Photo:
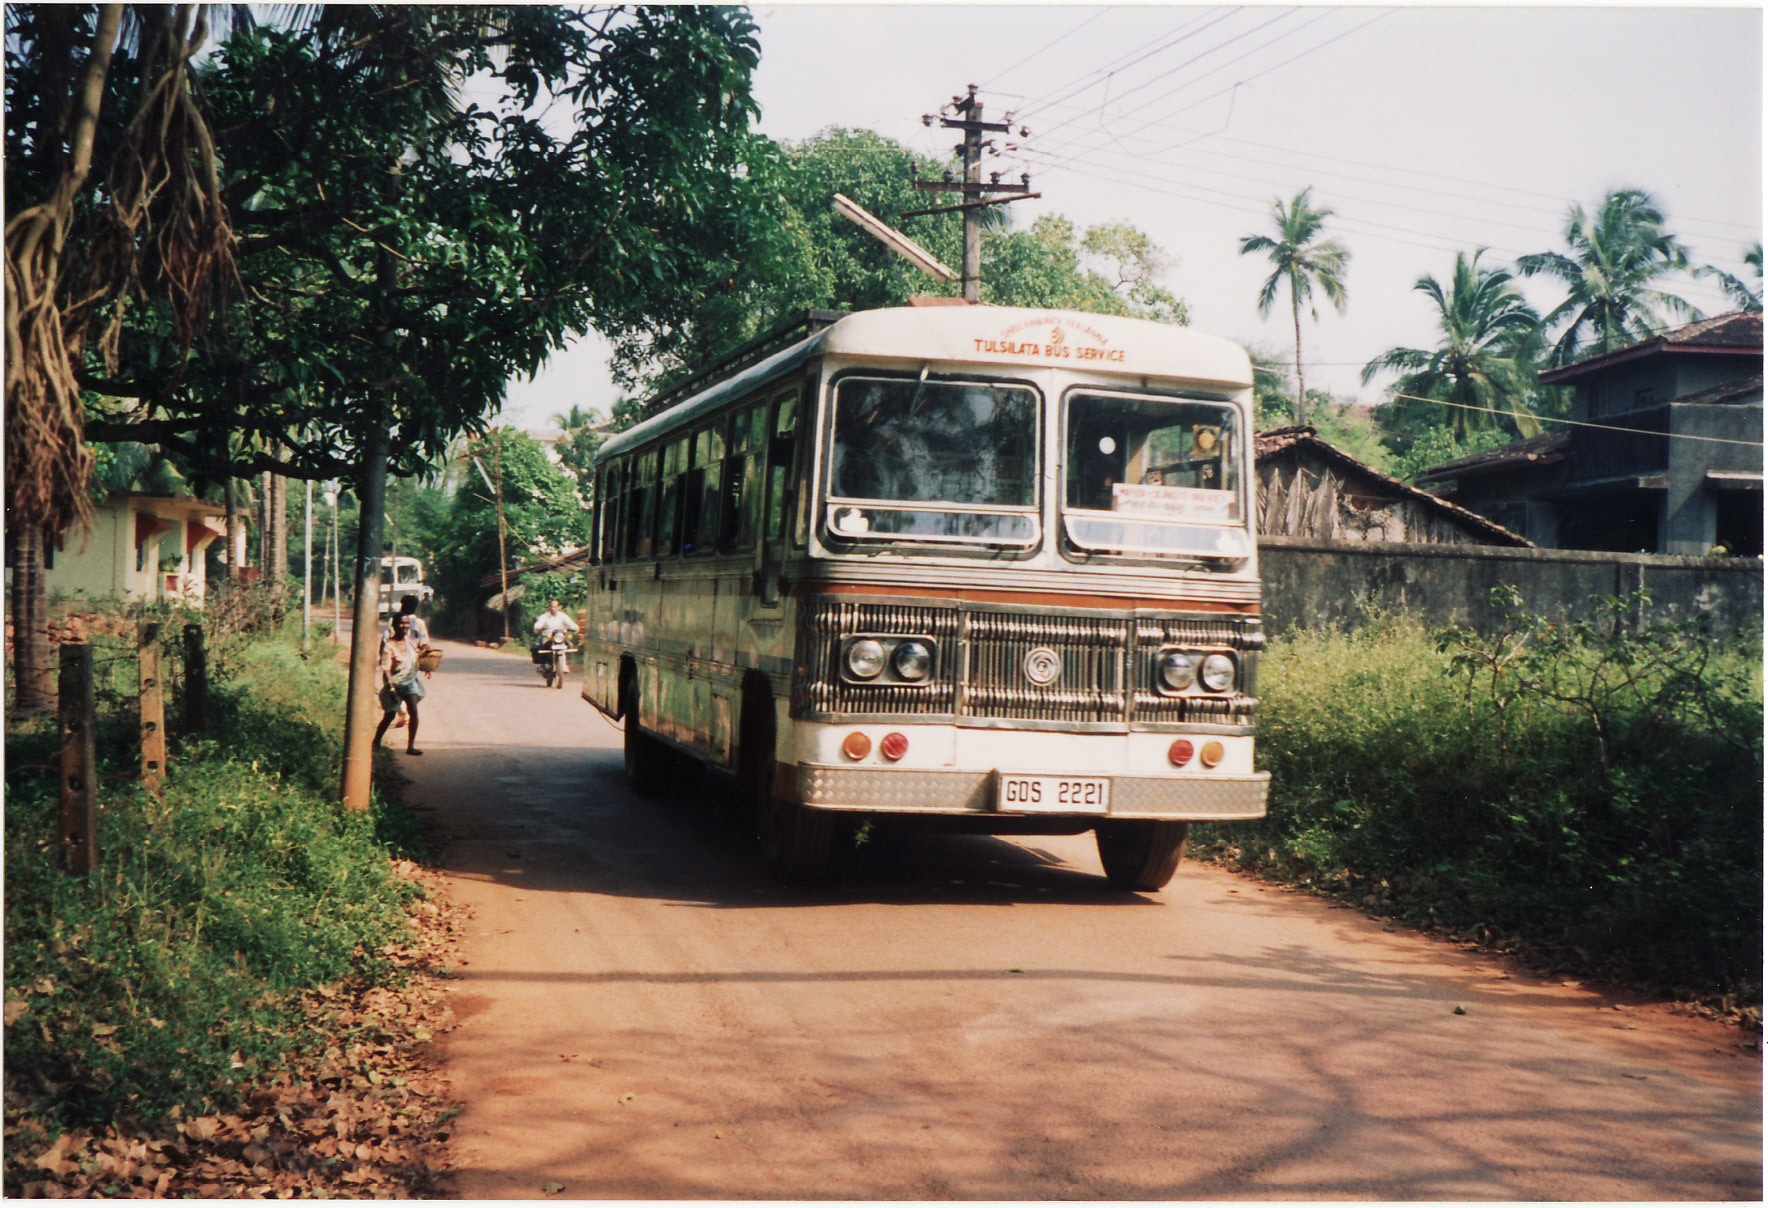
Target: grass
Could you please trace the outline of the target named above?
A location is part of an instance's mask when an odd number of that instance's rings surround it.
[[[291,639],[263,635],[230,651],[225,678],[212,687],[209,732],[175,743],[165,795],[157,801],[134,785],[133,716],[116,707],[131,687],[115,662],[101,694],[99,867],[90,878],[67,876],[58,864],[54,718],[38,718],[8,730],[5,814],[5,1054],[9,1089],[54,1101],[59,1124],[85,1127],[131,1112],[151,1117],[181,1105],[192,1110],[216,1108],[253,1078],[284,1063],[291,1053],[326,1041],[300,1006],[303,994],[332,983],[393,976],[382,954],[405,934],[405,904],[418,890],[389,871],[389,858],[415,831],[397,809],[377,801],[372,811],[356,815],[335,806],[345,668],[329,660],[302,661]],[[123,647],[120,639],[97,652],[101,663]]]
[[[1760,1004],[1762,935],[1762,691],[1760,634],[1722,641],[1691,626],[1660,627],[1639,636],[1603,623],[1625,613],[1625,601],[1577,626],[1553,626],[1518,613],[1512,631],[1492,637],[1432,632],[1402,618],[1376,618],[1354,631],[1295,632],[1276,640],[1260,662],[1260,764],[1273,773],[1269,815],[1261,823],[1195,828],[1197,854],[1347,898],[1375,911],[1537,956],[1549,963],[1734,1005]]]

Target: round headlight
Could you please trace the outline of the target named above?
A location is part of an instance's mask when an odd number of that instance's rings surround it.
[[[1190,656],[1178,651],[1169,651],[1160,658],[1158,672],[1162,685],[1171,690],[1179,691],[1190,687],[1196,678],[1196,667]]]
[[[848,647],[846,658],[848,671],[855,678],[865,680],[873,679],[881,673],[885,663],[885,654],[882,645],[874,639],[863,639],[853,643]]]
[[[1235,675],[1235,667],[1232,659],[1222,654],[1211,654],[1203,660],[1200,670],[1200,680],[1206,689],[1213,692],[1221,692],[1229,689],[1233,686]]]
[[[926,643],[912,640],[898,644],[892,654],[891,661],[896,674],[905,681],[918,682],[930,676],[933,664],[933,652]]]

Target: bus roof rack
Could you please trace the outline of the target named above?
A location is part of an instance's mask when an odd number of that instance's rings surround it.
[[[793,312],[766,333],[723,355],[689,371],[687,376],[670,381],[644,405],[640,418],[647,418],[690,396],[709,383],[757,362],[776,351],[811,336],[847,315],[845,311],[809,309]]]

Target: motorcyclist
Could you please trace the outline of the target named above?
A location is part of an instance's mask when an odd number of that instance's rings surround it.
[[[561,602],[556,599],[550,601],[547,611],[541,614],[534,623],[533,630],[536,636],[533,649],[537,660],[545,655],[554,637],[566,633],[576,635],[581,632],[577,623],[562,610]],[[560,664],[557,669],[561,675],[568,672],[568,653],[561,653]],[[570,641],[567,646],[575,646],[575,641]]]

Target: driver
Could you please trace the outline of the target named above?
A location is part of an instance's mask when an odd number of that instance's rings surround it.
[[[567,633],[574,635],[581,633],[578,624],[562,610],[561,602],[555,599],[549,602],[547,610],[538,617],[533,626],[535,635],[534,650],[537,655],[547,647],[555,636]],[[568,654],[561,656],[560,673],[568,671]],[[568,644],[574,647],[575,641]]]

